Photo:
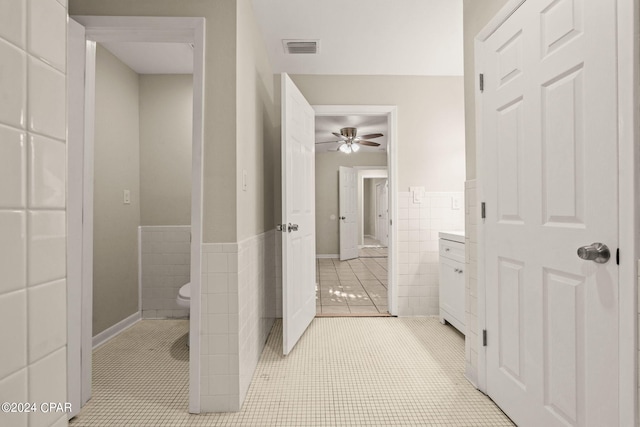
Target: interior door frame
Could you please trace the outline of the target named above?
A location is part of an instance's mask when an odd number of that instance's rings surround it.
[[[397,196],[398,171],[397,160],[397,106],[373,105],[312,105],[317,116],[363,115],[376,116],[386,115],[388,128],[387,143],[387,162],[389,185],[389,220],[388,265],[388,307],[390,315],[397,316],[398,310],[397,279],[398,271],[396,250],[397,246],[397,225],[394,221],[397,216],[398,205]]]
[[[635,425],[638,418],[638,298],[637,290],[638,270],[640,219],[638,215],[640,211],[639,182],[640,150],[634,142],[640,134],[639,130],[640,120],[637,113],[640,100],[638,74],[640,54],[638,50],[638,42],[635,36],[639,26],[638,21],[639,8],[634,0],[617,0],[618,82],[618,119],[619,237],[620,255],[619,278],[619,405],[621,425]],[[486,349],[482,344],[482,332],[486,327],[486,292],[483,248],[485,241],[483,226],[478,228],[478,331],[478,388],[486,393],[487,386],[486,370]],[[508,0],[506,4],[475,38],[475,77],[483,73],[483,43],[527,0]],[[484,176],[483,165],[484,147],[482,137],[482,96],[479,85],[475,83],[477,200],[484,201]]]
[[[202,163],[204,108],[204,76],[205,18],[157,17],[70,16],[85,28],[86,50],[85,77],[84,85],[75,89],[84,92],[84,117],[69,117],[69,127],[77,126],[79,121],[83,123],[84,129],[83,154],[72,156],[68,160],[84,170],[83,181],[89,184],[79,190],[70,188],[69,199],[82,200],[85,220],[83,224],[69,224],[68,239],[83,239],[82,259],[70,260],[82,265],[82,283],[68,283],[70,293],[76,297],[68,300],[69,340],[70,346],[81,348],[81,366],[70,366],[80,371],[82,402],[89,399],[91,387],[92,331],[87,325],[92,325],[92,306],[93,184],[93,158],[95,111],[95,54],[97,42],[169,42],[192,43],[194,47],[193,88],[192,181],[191,214],[191,264],[190,268],[192,294],[190,311],[189,412],[200,413],[200,375],[201,285],[202,217]],[[73,324],[72,319],[78,317],[79,311],[84,328]],[[67,85],[80,84],[70,80]],[[78,372],[67,375],[77,377]]]

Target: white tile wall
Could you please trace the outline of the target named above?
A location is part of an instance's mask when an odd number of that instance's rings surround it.
[[[26,201],[26,154],[25,133],[15,129],[0,126],[0,209],[15,208],[24,208]]]
[[[32,285],[55,280],[65,277],[66,269],[66,216],[63,209],[58,211],[30,211],[28,218],[29,237],[28,246],[28,266],[29,284]]]
[[[29,0],[29,9],[28,13],[29,19],[29,31],[28,38],[29,48],[32,54],[41,60],[64,72],[66,68],[66,50],[65,46],[61,46],[55,41],[66,37],[66,8],[60,3],[56,1],[44,0]]]
[[[28,288],[28,311],[29,361],[34,362],[66,344],[67,325],[66,294],[66,279],[56,281]]]
[[[414,200],[414,194],[410,192],[398,192],[398,316],[412,316],[439,315],[438,238],[439,231],[448,230],[460,230],[464,228],[464,210],[461,205],[459,209],[453,209],[452,199],[462,200],[464,194],[460,192],[440,193],[420,193],[418,201]]]
[[[29,145],[29,165],[30,175],[29,180],[30,192],[30,206],[36,208],[57,208],[61,209],[65,207],[66,152],[66,148],[65,143],[37,135],[31,135]]]
[[[28,68],[29,89],[28,93],[29,113],[28,124],[31,131],[60,139],[64,139],[66,135],[66,81],[63,73],[32,57],[29,57]],[[46,0],[51,2],[56,0]]]
[[[0,270],[2,274],[0,287],[0,401],[66,402],[66,285],[65,274],[66,232],[65,197],[66,145],[66,3],[55,0],[0,0],[0,159]],[[67,426],[67,414],[35,412],[28,414],[0,413],[0,425],[23,426]]]
[[[477,385],[478,349],[478,340],[477,327],[478,323],[477,312],[477,283],[478,261],[477,255],[478,233],[479,205],[477,201],[477,193],[476,180],[470,180],[465,183],[465,240],[466,252],[465,297],[466,326],[465,341],[465,374],[471,383]]]
[[[3,77],[0,81],[0,93],[4,94],[0,105],[0,123],[21,129],[25,127],[26,113],[27,61],[27,53],[4,40],[0,39],[0,69],[0,73]]]
[[[141,265],[142,307],[142,318],[179,318],[188,316],[189,311],[178,306],[176,300],[180,287],[190,281],[190,242],[191,226],[140,226]]]
[[[275,317],[275,231],[270,231],[237,243],[215,244],[203,244],[202,265],[201,366],[201,412],[217,412],[238,411],[241,407],[249,387],[251,379]]]
[[[239,367],[240,381],[240,402],[244,401],[250,385],[252,377],[274,321],[276,312],[275,287],[275,243],[276,231],[272,230],[263,234],[247,239],[239,243],[238,262],[239,338],[240,363]]]
[[[5,402],[27,402],[28,400],[27,369],[25,368],[0,380],[0,401]],[[10,420],[11,420],[13,426],[26,427],[28,424],[28,415],[26,412],[21,414],[13,414]]]
[[[221,412],[236,411],[240,410],[239,387],[239,358],[238,333],[239,329],[238,306],[238,276],[237,269],[238,243],[202,244],[201,312],[201,391],[201,412]]]
[[[0,38],[10,42],[23,49],[25,48],[25,40],[26,36],[25,32],[26,24],[26,1],[4,0],[0,0],[0,24]]]
[[[0,271],[2,271],[2,280],[0,280],[0,296],[6,292],[23,289],[25,288],[26,280],[26,215],[24,210],[8,211],[10,210],[0,210],[0,235],[2,238],[0,241]]]

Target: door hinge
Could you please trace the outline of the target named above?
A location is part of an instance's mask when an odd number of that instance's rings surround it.
[[[480,92],[483,92],[484,90],[484,74],[480,73],[482,74],[479,74],[479,84]]]
[[[620,252],[618,247],[616,250],[616,264],[619,265],[620,263]]]
[[[481,219],[486,219],[486,206],[485,202],[481,202]]]
[[[487,331],[485,328],[482,333],[482,342],[484,347],[488,346],[487,345]]]

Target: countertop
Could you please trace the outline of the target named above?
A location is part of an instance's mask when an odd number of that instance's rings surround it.
[[[464,230],[460,231],[440,231],[438,236],[442,239],[453,241],[465,244],[465,234]]]

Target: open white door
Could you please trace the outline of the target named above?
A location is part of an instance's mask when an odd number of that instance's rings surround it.
[[[315,112],[286,73],[281,77],[282,103],[282,207],[283,217],[282,228],[283,322],[283,352],[286,356],[293,348],[315,316],[316,311],[315,294],[315,130]]]
[[[87,46],[85,35],[85,27],[73,19],[69,19],[68,27],[67,88],[68,131],[67,228],[67,328],[68,332],[67,347],[67,366],[68,400],[71,404],[72,411],[68,414],[69,418],[76,416],[91,397],[92,365],[91,350],[92,326],[92,293],[91,286],[82,286],[87,281],[91,282],[91,266],[93,254],[93,236],[89,227],[93,213],[93,201],[90,191],[84,187],[84,182],[92,182],[91,165],[86,165],[85,158],[91,155],[92,145],[85,146],[86,133],[85,120],[85,96],[92,96],[93,92],[87,93],[85,87],[85,77],[86,57],[94,52],[93,46]]]
[[[616,1],[581,1],[527,0],[477,48],[484,80],[484,93],[477,93],[482,107],[482,182],[486,212],[483,241],[486,296],[486,378],[488,395],[520,426],[617,426],[619,422],[619,296],[616,250],[618,246],[618,209]],[[590,245],[596,241],[609,246],[610,259],[584,260],[576,254],[580,247],[597,254]]]
[[[358,242],[357,225],[358,209],[357,170],[354,168],[339,166],[339,204],[340,226],[339,230],[340,240],[340,260],[346,260],[353,259],[358,257]]]
[[[388,183],[388,179],[383,182],[385,183],[381,183],[376,186],[376,195],[377,217],[376,239],[384,246],[388,246]]]

